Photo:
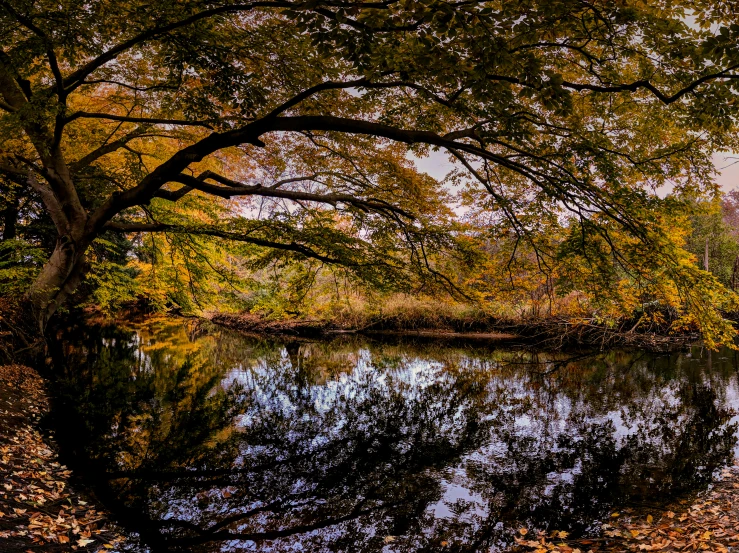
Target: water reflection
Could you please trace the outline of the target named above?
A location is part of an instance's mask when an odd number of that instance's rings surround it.
[[[648,504],[706,484],[716,468],[732,459],[736,442],[733,408],[739,404],[733,358],[713,354],[710,368],[697,349],[689,354],[662,356],[621,352],[572,356],[407,343],[385,344],[352,339],[298,345],[256,340],[178,320],[159,318],[136,325],[75,328],[74,341],[59,345],[68,369],[60,380],[58,419],[65,421],[60,438],[72,460],[123,521],[139,531],[153,550],[300,551],[482,551],[503,549],[519,526],[590,533],[614,505]]]

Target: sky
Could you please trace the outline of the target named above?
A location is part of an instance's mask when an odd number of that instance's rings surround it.
[[[739,154],[723,153],[714,155],[714,164],[719,173],[716,178],[716,181],[725,192],[739,188]]]
[[[739,154],[735,153],[724,152],[713,155],[713,159],[717,172],[715,180],[724,191],[739,189]],[[419,169],[438,179],[443,178],[451,169],[453,165],[446,153],[442,151],[434,152],[432,151],[429,156],[422,158],[411,156]]]

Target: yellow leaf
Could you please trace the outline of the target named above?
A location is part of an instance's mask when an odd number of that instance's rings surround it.
[[[618,517],[621,515],[617,512],[615,512],[611,514],[611,517],[616,518],[614,517]]]
[[[80,539],[78,540],[77,541],[77,545],[84,547],[85,546],[91,543],[95,540],[91,539]]]
[[[653,522],[653,517],[650,513],[650,515],[647,515],[646,519],[648,524],[652,524]]]
[[[558,532],[557,533],[557,537],[564,539],[569,535],[568,532],[564,531],[560,531]]]

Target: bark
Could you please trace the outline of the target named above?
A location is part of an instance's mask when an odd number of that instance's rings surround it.
[[[30,303],[33,315],[39,326],[39,330],[43,333],[50,318],[75,290],[84,276],[87,267],[85,256],[86,245],[76,241],[67,234],[58,238],[55,248],[48,261],[26,295]]]

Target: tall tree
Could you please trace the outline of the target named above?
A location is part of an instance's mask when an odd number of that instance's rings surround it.
[[[600,234],[607,245],[613,225],[653,248],[663,248],[657,216],[661,203],[652,190],[669,181],[675,186],[709,187],[710,149],[727,146],[739,64],[734,6],[717,2],[557,1],[477,2],[394,0],[234,1],[230,0],[94,1],[0,0],[0,174],[39,202],[57,232],[53,250],[27,295],[42,329],[87,271],[86,252],[104,231],[201,235],[244,242],[303,258],[365,270],[391,270],[397,260],[408,260],[443,280],[428,260],[427,247],[446,199],[442,186],[410,168],[407,157],[442,148],[465,170],[477,193],[525,239],[530,232],[531,212],[571,213],[582,222],[583,232]],[[205,218],[177,206],[187,197],[231,199],[218,217]],[[281,208],[261,217],[255,198]]]

